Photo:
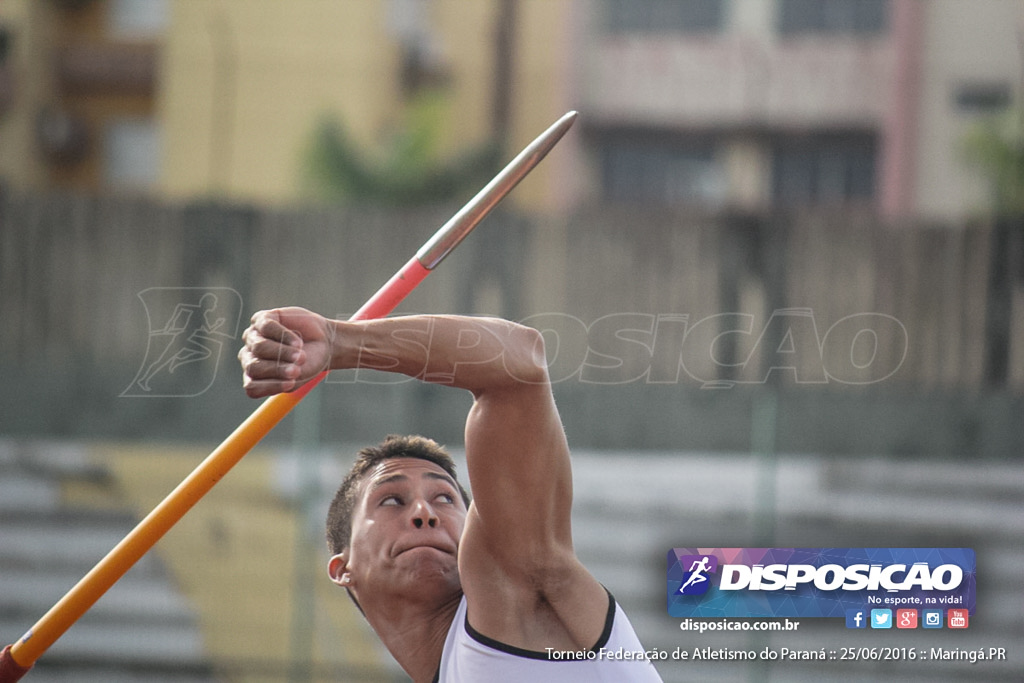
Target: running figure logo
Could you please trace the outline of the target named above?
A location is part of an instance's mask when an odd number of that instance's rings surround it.
[[[718,559],[715,555],[690,555],[679,558],[680,567],[685,569],[684,579],[677,593],[683,595],[696,595],[703,594],[708,590],[710,583],[708,575],[717,571]]]
[[[146,355],[137,374],[120,396],[171,397],[187,397],[202,394],[212,385],[223,349],[237,337],[242,306],[241,297],[235,290],[227,288],[150,288],[139,293],[149,321]]]

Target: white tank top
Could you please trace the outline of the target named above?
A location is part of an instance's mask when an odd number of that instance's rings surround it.
[[[661,679],[652,663],[644,657],[644,650],[626,615],[609,593],[609,607],[604,629],[600,639],[591,649],[574,652],[526,650],[505,644],[480,634],[468,623],[466,599],[464,595],[448,633],[435,683],[661,683]]]

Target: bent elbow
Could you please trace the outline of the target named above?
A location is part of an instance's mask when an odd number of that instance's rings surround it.
[[[548,384],[548,370],[544,339],[542,333],[533,328],[516,324],[512,335],[514,342],[511,352],[506,355],[506,369],[516,381],[531,384]]]

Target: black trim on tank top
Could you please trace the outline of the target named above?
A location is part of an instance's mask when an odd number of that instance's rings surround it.
[[[509,645],[488,637],[478,632],[468,623],[468,611],[464,623],[467,634],[478,643],[508,654],[525,658],[556,662],[563,661],[582,661],[574,659],[561,659],[555,660],[550,658],[547,652],[534,651]],[[603,629],[599,638],[589,651],[597,651],[604,647],[610,638],[611,632],[614,625],[614,618],[616,610],[616,603],[612,594],[605,588],[609,600],[609,604]],[[440,662],[433,678],[431,683],[439,683],[440,671]]]
[[[552,660],[548,653],[521,648],[507,644],[484,635],[475,630],[468,622],[468,612],[464,623],[466,631],[471,638],[482,645],[516,656],[555,662],[560,661],[581,661],[571,658]],[[589,651],[598,651],[606,645],[610,637],[613,626],[616,609],[616,603],[611,593],[605,589],[608,595],[609,603],[603,630],[599,638]]]

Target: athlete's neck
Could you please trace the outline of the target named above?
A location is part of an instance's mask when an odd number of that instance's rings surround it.
[[[377,606],[366,611],[366,617],[385,646],[399,664],[415,683],[431,683],[438,668],[445,641],[462,596],[461,592],[442,603],[431,606],[418,602]]]

